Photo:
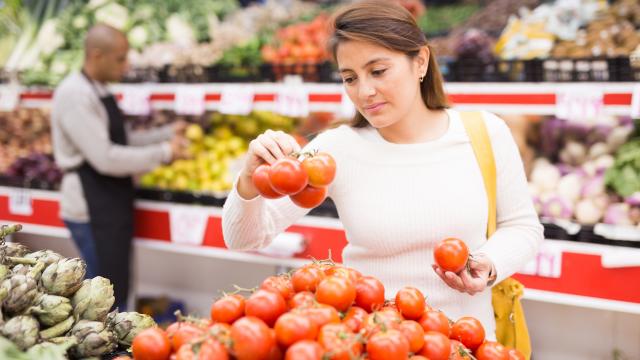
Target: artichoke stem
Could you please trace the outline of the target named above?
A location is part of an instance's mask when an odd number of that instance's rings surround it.
[[[9,235],[17,232],[21,230],[23,225],[17,224],[13,225],[4,225],[0,227],[0,239],[4,239],[5,237]]]
[[[9,294],[8,295],[8,290],[6,288],[2,287],[1,289],[0,287],[0,302],[4,300]]]
[[[35,279],[39,279],[42,272],[45,268],[46,266],[47,265],[43,262],[38,261],[29,272],[29,275]]]
[[[56,337],[48,339],[47,341],[54,344],[60,345],[65,344],[65,346],[69,346],[70,347],[76,345],[77,345],[78,341],[76,337],[74,336],[63,336],[61,337]]]
[[[45,340],[59,337],[59,336],[63,335],[67,332],[73,327],[74,321],[73,315],[63,321],[47,329],[40,332],[40,337]]]
[[[15,265],[19,264],[28,265],[36,265],[37,261],[36,259],[32,259],[16,257],[7,257],[7,261],[12,264]]]

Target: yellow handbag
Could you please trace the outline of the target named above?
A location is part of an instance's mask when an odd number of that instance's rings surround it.
[[[492,287],[492,302],[496,324],[496,336],[498,341],[503,344],[517,349],[523,353],[527,360],[531,357],[531,347],[529,334],[521,302],[524,286],[513,278],[508,278]],[[496,166],[492,147],[482,114],[478,112],[461,112],[461,118],[469,138],[479,166],[481,170],[488,199],[489,211],[487,233],[487,240],[496,230],[496,219],[497,215],[496,202]]]

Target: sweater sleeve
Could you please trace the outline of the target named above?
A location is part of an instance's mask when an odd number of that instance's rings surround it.
[[[486,243],[476,251],[485,254],[493,261],[497,274],[496,284],[517,272],[530,260],[534,257],[540,244],[544,239],[542,226],[535,211],[531,197],[528,190],[527,181],[519,150],[507,125],[503,120],[492,114],[486,113],[485,118],[489,131],[495,156],[497,172],[497,230]]]
[[[237,191],[237,180],[223,207],[222,218],[222,230],[225,243],[228,248],[238,250],[249,250],[262,248],[268,246],[275,237],[308,213],[309,209],[298,207],[287,196],[277,199],[266,199],[260,196],[247,200],[241,197]],[[304,151],[315,149],[331,152],[327,147],[325,134],[320,134],[305,147]],[[329,197],[332,192],[332,186],[329,186]]]
[[[155,128],[147,130],[137,130],[127,129],[127,136],[129,145],[134,146],[144,146],[156,144],[168,141],[172,138],[174,134],[173,125],[167,125]]]

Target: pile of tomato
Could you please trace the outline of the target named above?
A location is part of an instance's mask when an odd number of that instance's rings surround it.
[[[158,328],[145,330],[135,338],[132,349],[135,360],[188,360],[192,359],[209,360],[227,359],[248,360],[328,360],[381,359],[446,360],[455,359],[508,360],[525,359],[520,352],[485,339],[485,329],[476,318],[465,317],[452,321],[442,312],[429,306],[420,290],[408,286],[399,290],[393,300],[385,300],[385,286],[375,277],[364,275],[354,269],[326,261],[319,261],[295,270],[289,274],[268,277],[245,297],[239,292],[227,294],[212,303],[210,319],[193,319],[176,322],[164,331]]]

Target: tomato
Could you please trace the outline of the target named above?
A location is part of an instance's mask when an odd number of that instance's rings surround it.
[[[214,339],[207,339],[206,341],[190,344],[184,344],[178,351],[176,355],[176,360],[228,360],[229,356],[227,351],[224,346]]]
[[[285,196],[275,191],[270,182],[269,177],[269,173],[270,167],[267,163],[262,165],[258,166],[252,175],[252,182],[262,197],[269,199],[275,199]]]
[[[450,337],[461,342],[466,347],[473,351],[475,351],[484,341],[485,335],[485,331],[481,323],[477,319],[470,317],[462,317],[453,324]]]
[[[273,347],[276,343],[274,338],[268,326],[259,318],[251,316],[246,316],[236,321],[231,327],[231,335],[233,343],[233,354],[237,360],[263,360],[267,359]]]
[[[324,187],[329,185],[334,180],[336,172],[336,163],[332,156],[327,153],[321,152],[311,157],[308,157],[303,160],[301,165],[307,174],[309,179],[309,184],[315,187]]]
[[[356,297],[355,301],[356,305],[369,312],[377,310],[384,305],[385,297],[385,292],[384,285],[379,280],[372,276],[363,276],[356,282]]]
[[[451,328],[449,320],[446,315],[442,312],[438,310],[427,310],[418,321],[424,330],[425,331],[437,331],[442,333],[450,338]]]
[[[301,207],[310,209],[318,206],[323,203],[327,196],[328,190],[326,187],[320,187],[306,186],[303,190],[297,193],[289,196],[293,203]]]
[[[293,286],[295,292],[308,291],[315,292],[318,283],[326,277],[324,272],[319,268],[315,266],[305,266],[295,271],[291,279]]]
[[[271,329],[270,328],[270,333],[272,338],[274,342],[274,344],[271,348],[266,360],[282,360],[284,359],[284,355],[281,349],[278,345],[277,343],[276,334],[275,330]]]
[[[153,327],[144,330],[135,337],[132,344],[132,349],[133,357],[137,360],[165,360],[169,358],[171,351],[171,345],[167,334],[161,329],[157,327]]]
[[[232,295],[227,295],[213,303],[210,313],[211,319],[212,321],[217,322],[231,324],[244,315],[245,307],[245,300],[243,296],[239,294],[234,294]]]
[[[231,325],[224,323],[216,323],[209,327],[208,332],[211,337],[219,342],[225,346],[229,351],[231,348]]]
[[[497,342],[492,341],[488,341],[480,345],[475,352],[475,356],[477,360],[509,360],[509,355],[508,351],[504,346]]]
[[[444,270],[458,273],[465,268],[469,255],[469,251],[467,246],[462,240],[455,238],[448,238],[440,241],[434,248],[434,259],[438,266]]]
[[[182,345],[190,343],[193,340],[204,337],[205,334],[205,330],[193,324],[186,322],[181,322],[172,334],[171,333],[170,339],[172,346],[173,351],[178,351],[182,346]]]
[[[367,352],[371,360],[402,359],[408,359],[410,348],[409,340],[399,331],[394,329],[391,329],[386,331],[381,331],[373,335],[368,341],[366,347]]]
[[[424,331],[420,324],[415,321],[411,320],[405,320],[400,323],[400,330],[409,342],[410,352],[412,353],[416,353],[420,351],[424,345]]]
[[[260,287],[261,289],[273,291],[278,292],[286,300],[290,299],[294,294],[294,290],[290,279],[282,275],[278,276],[271,276],[265,279],[262,283]]]
[[[509,360],[523,360],[527,359],[525,357],[519,350],[507,347],[509,358]]]
[[[429,359],[421,355],[414,355],[410,357],[409,360],[429,360]]]
[[[449,338],[439,332],[431,331],[425,332],[424,338],[425,342],[423,347],[419,354],[426,357],[431,360],[447,360],[449,359],[451,347]]]
[[[395,302],[397,307],[400,312],[406,319],[417,320],[422,316],[425,310],[426,302],[423,294],[418,289],[411,287],[405,287],[396,293]]]
[[[269,180],[271,185],[276,192],[287,195],[293,195],[303,190],[308,185],[308,177],[306,173],[302,168],[301,164],[298,160],[290,158],[284,158],[278,160],[271,165],[269,171]]]
[[[314,340],[318,331],[316,324],[309,318],[299,314],[291,313],[286,313],[279,317],[275,324],[275,328],[276,338],[279,344],[286,348],[298,341],[303,340]]]
[[[356,306],[352,306],[347,312],[341,322],[346,325],[352,331],[356,333],[359,332],[365,319],[368,314],[365,310],[361,308]]]
[[[308,307],[314,305],[315,301],[315,296],[312,292],[308,291],[302,291],[297,293],[288,301],[288,305],[291,309],[295,308],[304,307]]]
[[[358,340],[356,335],[344,324],[327,324],[322,327],[319,332],[318,341],[326,351],[325,357],[331,360],[350,360],[358,357],[362,352],[363,346]]]
[[[470,358],[471,352],[467,349],[466,349],[462,343],[456,340],[452,339],[450,339],[451,347],[451,351],[450,360],[471,360],[471,356]]]
[[[336,265],[332,266],[327,266],[324,271],[327,276],[337,276],[346,278],[350,280],[353,284],[357,284],[358,280],[362,277],[362,274],[358,271],[352,268],[347,267],[340,265]]]
[[[303,340],[296,343],[287,349],[285,356],[285,360],[322,360],[323,355],[324,351],[321,345],[314,341],[307,340]]]
[[[330,276],[319,282],[316,292],[316,300],[321,303],[333,306],[337,310],[343,312],[347,310],[353,303],[356,297],[356,292],[355,287],[350,280],[342,277],[334,276]]]
[[[399,329],[400,324],[403,320],[400,315],[400,314],[395,311],[391,310],[381,310],[367,315],[362,325],[362,329],[364,329],[364,334],[367,338],[373,335],[379,331],[389,329]]]
[[[300,313],[309,318],[315,323],[318,328],[330,323],[341,323],[340,316],[337,310],[333,307],[329,305],[321,304],[315,304],[314,306],[307,308],[301,309]]]
[[[272,326],[280,315],[284,313],[287,309],[286,303],[283,297],[278,293],[260,289],[255,292],[246,300],[245,311],[246,316],[254,316],[259,318],[264,321],[267,325]]]

